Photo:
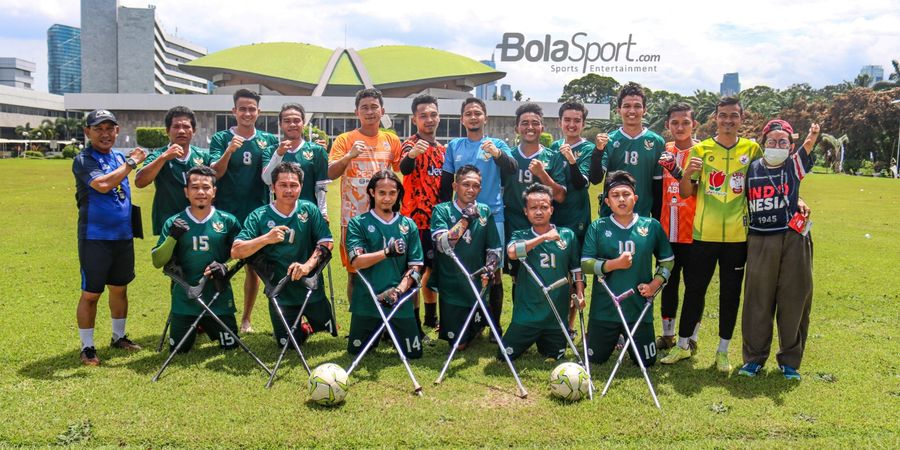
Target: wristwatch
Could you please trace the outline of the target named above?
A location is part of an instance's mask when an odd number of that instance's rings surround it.
[[[137,163],[133,158],[129,157],[127,158],[126,158],[125,162],[132,170],[136,169],[137,165]]]

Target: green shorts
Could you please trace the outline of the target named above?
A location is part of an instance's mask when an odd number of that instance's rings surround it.
[[[454,344],[459,337],[459,333],[472,308],[441,302],[440,305],[440,325],[439,338]],[[467,344],[487,326],[487,322],[479,307],[471,320],[468,327],[463,334],[460,344]]]
[[[223,329],[207,312],[200,321],[199,325],[211,341],[217,341],[221,349],[232,349],[238,346],[237,342],[235,338],[237,327],[235,316],[234,314],[222,315],[219,317],[229,329]],[[187,333],[197,316],[173,314],[171,314],[169,348],[171,352]],[[192,347],[195,341],[197,333],[195,331],[190,333],[186,340],[184,345],[179,349],[179,353],[187,353]]]
[[[332,313],[329,301],[320,301],[313,303],[308,303],[302,314],[312,328],[313,332],[326,331],[330,333],[336,325]],[[275,312],[274,306],[269,301],[269,314],[272,322],[274,334],[276,341],[283,345],[287,342],[287,331]],[[289,326],[292,326],[300,311],[301,305],[293,306],[280,305],[282,311]],[[294,337],[297,341],[301,345],[308,337],[301,329],[299,323],[297,328],[294,332]]]
[[[614,351],[620,335],[626,336],[624,327],[618,322],[595,320],[590,320],[588,326],[588,355],[590,362],[600,364],[606,362]],[[642,358],[645,368],[655,364],[657,351],[655,345],[654,331],[652,322],[642,322],[634,335],[636,345],[643,355]],[[634,362],[635,356],[629,344],[629,355]]]
[[[538,352],[542,355],[549,358],[560,359],[565,355],[567,343],[560,329],[556,328],[552,329],[539,328],[514,322],[511,322],[502,338],[503,344],[506,350],[507,355],[514,359],[518,357],[534,344],[536,344]],[[498,349],[497,358],[500,359],[504,358]]]
[[[417,359],[422,357],[423,350],[420,333],[415,318],[395,318],[390,319],[390,325],[405,355],[410,359]],[[358,314],[352,314],[351,320],[347,351],[351,354],[356,355],[361,351],[373,334],[383,323],[380,317],[362,316]],[[372,348],[378,347],[380,337],[374,341]]]

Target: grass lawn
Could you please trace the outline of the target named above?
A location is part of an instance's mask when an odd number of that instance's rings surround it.
[[[552,367],[532,350],[515,363],[530,396],[519,400],[506,366],[493,358],[496,347],[484,339],[456,359],[446,382],[433,386],[448,349],[444,342],[426,348],[424,358],[413,362],[413,370],[426,391],[422,399],[410,395],[410,382],[395,353],[385,345],[365,359],[353,376],[346,405],[326,409],[306,402],[305,371],[290,352],[273,389],[265,389],[266,375],[241,351],[222,353],[203,336],[190,354],[177,357],[157,384],[149,380],[167,355],[153,351],[169,311],[168,280],[151,265],[149,254],[156,239],[136,240],[136,281],[130,285],[129,335],[146,349],[133,354],[109,350],[110,325],[105,300],[100,301],[96,337],[102,367],[90,368],[80,365],[75,311],[79,290],[74,192],[71,161],[2,160],[0,164],[0,258],[6,265],[0,276],[0,445],[40,446],[72,443],[90,446],[181,447],[378,447],[382,446],[469,447],[751,447],[900,447],[900,302],[896,265],[900,260],[900,181],[886,179],[817,174],[804,181],[803,195],[813,209],[815,295],[802,383],[787,382],[779,375],[771,358],[760,379],[723,378],[712,369],[717,336],[718,288],[715,280],[710,288],[697,358],[671,367],[654,366],[650,371],[664,411],[656,411],[637,367],[626,361],[607,397],[568,405],[549,398],[546,381]],[[333,263],[341,338],[317,333],[304,350],[312,366],[331,361],[348,367],[345,336],[349,325],[344,271]],[[243,338],[266,363],[274,363],[278,351],[273,340],[264,298],[260,295],[254,315],[257,332]],[[152,189],[136,191],[134,202],[144,207],[145,230],[149,230]],[[602,386],[613,365],[593,366],[596,383]],[[729,352],[735,366],[740,360],[740,329]],[[332,185],[329,208],[337,218],[337,185]],[[504,323],[508,323],[512,308],[508,296]],[[237,276],[236,294],[244,276]]]

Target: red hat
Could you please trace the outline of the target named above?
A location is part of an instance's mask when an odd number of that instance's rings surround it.
[[[790,135],[793,135],[793,129],[790,123],[784,120],[780,119],[773,119],[768,122],[765,126],[762,131],[762,135],[764,136],[771,131],[781,130],[786,132]]]

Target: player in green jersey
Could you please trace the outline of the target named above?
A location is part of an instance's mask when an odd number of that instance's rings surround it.
[[[237,330],[234,302],[230,281],[223,280],[232,243],[240,230],[240,226],[235,217],[212,206],[216,193],[216,178],[213,170],[205,166],[199,166],[187,170],[187,186],[182,190],[190,205],[182,211],[170,217],[163,226],[157,245],[152,251],[152,259],[155,267],[160,268],[172,260],[180,267],[185,281],[196,286],[204,276],[218,278],[215,283],[207,283],[201,297],[206,303],[212,299],[217,289],[221,292],[210,308],[229,328],[225,329],[207,315],[199,323],[211,340],[218,341],[220,348],[230,349],[238,346],[234,337]],[[189,299],[183,287],[171,282],[171,318],[169,343],[171,351],[189,330],[190,326],[203,310],[194,300]],[[188,352],[194,344],[196,334],[192,333],[179,352]]]
[[[525,209],[523,194],[527,187],[534,183],[540,183],[551,188],[553,192],[553,201],[560,203],[566,199],[566,185],[567,172],[561,161],[554,152],[541,145],[540,137],[543,132],[543,113],[541,107],[534,103],[526,103],[516,108],[516,131],[522,142],[511,153],[517,164],[517,171],[502,176],[505,228],[505,235],[510,236],[513,231],[528,228],[529,222],[524,213]]]
[[[296,281],[311,274],[319,277],[318,287],[311,294],[303,314],[307,321],[295,331],[294,337],[298,343],[303,343],[310,334],[320,331],[334,331],[336,324],[324,292],[324,284],[321,279],[320,268],[327,260],[333,246],[333,240],[328,226],[315,204],[299,199],[304,176],[302,169],[296,163],[282,163],[272,171],[274,201],[251,212],[244,223],[242,232],[236,237],[231,251],[232,257],[244,259],[259,252],[273,269],[273,281],[276,282],[288,274],[292,281],[285,286],[277,300],[288,324],[294,323],[300,313],[301,307],[309,291],[305,284]],[[288,340],[287,331],[274,308],[270,303],[269,311],[276,340],[283,346]]]
[[[570,291],[565,286],[549,293],[557,311],[561,316],[568,313],[571,307],[583,308],[584,283],[580,276],[580,245],[572,229],[553,226],[550,221],[553,212],[551,188],[540,184],[533,184],[527,188],[523,194],[526,216],[532,227],[514,231],[507,249],[507,256],[512,260],[525,259],[540,278],[545,286],[572,275],[576,297],[581,300],[576,304],[570,298]],[[525,275],[518,278],[514,296],[512,320],[502,338],[507,354],[514,360],[533,344],[537,344],[538,353],[555,360],[562,358],[566,351],[567,342],[539,285],[531,276]]]
[[[292,162],[298,164],[304,172],[303,183],[299,198],[317,204],[324,218],[328,220],[327,208],[325,200],[326,186],[330,181],[327,174],[328,166],[328,154],[324,147],[318,143],[304,139],[303,131],[306,121],[306,115],[304,107],[297,103],[285,103],[279,113],[279,120],[284,137],[277,147],[270,147],[264,151],[262,162],[263,166],[262,179],[268,186],[272,184],[271,174],[274,169],[283,162]]]
[[[374,301],[378,301],[385,305],[393,305],[404,293],[418,284],[424,262],[417,226],[412,219],[399,214],[400,203],[403,196],[403,184],[394,172],[387,170],[380,170],[373,175],[368,184],[369,210],[352,218],[348,223],[346,241],[349,261],[352,267],[369,281],[378,298],[373,299],[360,277],[353,277],[354,285],[350,304],[351,320],[348,347],[348,353],[358,354],[374,332],[383,323]],[[415,359],[422,357],[422,345],[411,302],[404,302],[390,321],[390,325],[406,357]]]
[[[278,137],[256,129],[255,125],[259,114],[260,95],[246,89],[240,89],[233,94],[234,105],[232,112],[236,118],[237,126],[218,132],[210,139],[210,154],[213,162],[211,167],[215,170],[219,179],[217,206],[235,215],[242,223],[250,212],[267,203],[267,189],[261,178],[263,152],[278,145]],[[252,332],[251,316],[259,285],[259,279],[248,264],[244,288],[244,306],[241,324],[241,332]]]
[[[557,152],[568,172],[565,185],[566,191],[565,200],[554,208],[554,213],[551,222],[558,226],[568,228],[574,231],[581,245],[590,222],[590,202],[588,190],[588,178],[590,171],[590,161],[596,145],[580,136],[584,128],[588,110],[581,102],[566,102],[559,109],[560,125],[564,134],[563,138],[551,144],[550,149]],[[574,330],[574,324],[577,313],[576,308],[571,308],[569,313],[568,322],[569,330]],[[569,333],[574,336],[574,332]]]
[[[634,207],[639,200],[635,187],[636,181],[632,175],[624,171],[616,171],[607,174],[604,189],[606,195],[605,202],[612,211],[612,215],[599,218],[590,225],[586,237],[580,265],[585,273],[605,278],[606,282],[614,293],[619,294],[635,288],[641,297],[652,298],[667,280],[674,263],[674,257],[667,237],[659,222],[655,219],[635,214]],[[606,290],[599,287],[595,278],[591,301],[588,330],[588,357],[591,362],[602,363],[608,360],[622,334],[627,335],[617,311]],[[655,364],[656,352],[652,314],[646,314],[634,335],[636,345],[643,353],[640,357],[645,366]],[[622,301],[621,306],[626,320],[633,326],[645,304],[639,297],[629,297]],[[637,357],[632,350],[630,356],[635,362]],[[653,266],[654,257],[658,263],[654,273]]]
[[[598,135],[598,146],[592,157],[590,172],[590,180],[594,185],[603,182],[605,173],[620,170],[630,173],[636,180],[635,188],[638,201],[634,209],[640,216],[659,218],[662,198],[662,167],[657,163],[665,148],[664,138],[643,126],[642,120],[646,110],[646,96],[641,85],[629,81],[620,91],[617,98],[617,111],[623,119],[623,126],[608,135]],[[606,202],[600,204],[600,217],[608,216],[611,212]]]
[[[210,166],[211,160],[208,152],[190,144],[197,126],[194,112],[185,106],[177,106],[170,109],[166,114],[164,121],[170,145],[153,150],[146,158],[143,166],[135,176],[135,186],[143,188],[153,183],[155,188],[152,210],[152,229],[154,235],[160,235],[163,223],[171,216],[184,210],[189,204],[184,192],[187,182],[187,171],[194,167],[202,165]]]
[[[484,283],[491,283],[501,259],[502,243],[490,207],[476,201],[481,189],[481,174],[477,167],[466,164],[456,171],[453,186],[456,197],[453,201],[438,204],[433,210],[431,220],[432,239],[436,242],[446,240],[462,263],[472,274],[483,267],[485,275],[481,278]],[[467,274],[462,273],[450,256],[439,251],[435,255],[435,280],[439,281],[440,329],[438,337],[451,343],[458,339],[457,335],[476,299],[466,279]],[[480,311],[476,312],[458,347],[461,351],[476,337],[487,324]]]

